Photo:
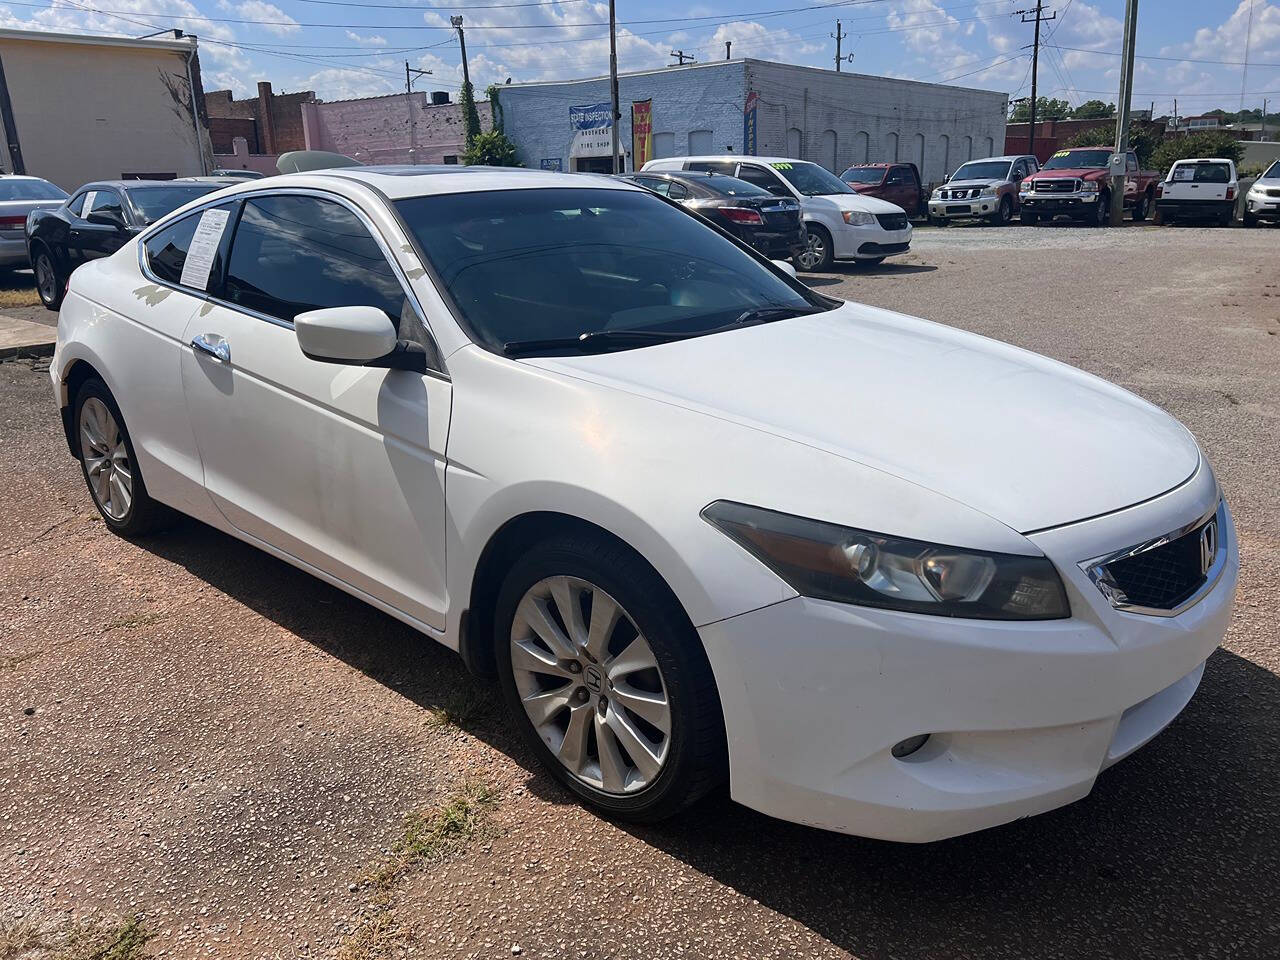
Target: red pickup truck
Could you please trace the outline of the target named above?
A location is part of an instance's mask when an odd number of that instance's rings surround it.
[[[882,199],[902,207],[910,218],[921,217],[926,196],[922,188],[919,172],[914,163],[878,163],[857,164],[846,169],[841,175],[841,179],[857,193]]]
[[[1030,224],[1064,215],[1098,226],[1106,226],[1109,216],[1111,185],[1109,163],[1113,151],[1111,147],[1100,146],[1061,150],[1055,153],[1036,174],[1023,180],[1020,185],[1021,221]],[[1123,205],[1131,212],[1134,221],[1144,220],[1153,208],[1156,184],[1162,177],[1159,172],[1139,170],[1136,154],[1128,151]]]

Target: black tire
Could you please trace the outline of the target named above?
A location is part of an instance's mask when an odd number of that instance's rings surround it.
[[[126,538],[136,538],[158,531],[172,524],[177,516],[172,510],[149,496],[139,468],[130,437],[118,406],[106,385],[98,378],[90,378],[82,384],[73,401],[73,425],[76,449],[91,498],[107,526],[114,532]],[[132,494],[127,509],[115,516],[104,505],[91,478],[89,462],[93,452],[85,450],[84,416],[85,406],[91,400],[101,401],[113,417],[126,452],[126,464],[131,475]]]
[[[1218,227],[1230,227],[1234,219],[1234,210],[1226,210],[1218,215],[1217,220]]]
[[[41,246],[36,249],[32,258],[32,266],[36,281],[36,288],[42,304],[50,311],[57,311],[60,307],[64,295],[66,283],[47,248]]]
[[[1109,193],[1101,192],[1094,208],[1087,217],[1086,222],[1089,226],[1099,228],[1109,226],[1110,206]]]
[[[1171,210],[1166,210],[1161,212],[1160,213],[1160,220],[1163,225],[1173,225],[1176,223],[1177,217],[1176,213]]]
[[[1150,196],[1144,192],[1137,200],[1132,210],[1132,220],[1136,222],[1146,221],[1150,206]]]
[[[801,258],[797,257],[794,264],[798,270],[809,272],[817,272],[830,271],[834,262],[834,255],[832,239],[827,230],[820,225],[811,223],[806,225],[809,239],[809,248],[811,252],[815,252],[815,248],[820,248],[819,252],[820,256],[816,261],[811,261],[809,266],[803,265]]]
[[[586,531],[559,535],[535,545],[514,564],[499,591],[494,618],[494,643],[499,679],[508,708],[526,743],[551,774],[581,799],[609,816],[636,822],[651,822],[671,817],[720,785],[727,777],[727,749],[719,697],[707,657],[694,627],[666,584],[641,557],[621,543]],[[623,609],[652,649],[670,705],[671,732],[665,761],[653,782],[630,794],[608,793],[576,778],[560,761],[532,723],[521,701],[512,664],[512,633],[517,609],[526,592],[545,579],[560,576],[578,578],[609,594]]]
[[[1247,228],[1255,228],[1258,224],[1258,219],[1246,209],[1243,214],[1242,218],[1243,226]]]
[[[1023,210],[1020,215],[1020,220],[1023,225],[1034,226],[1040,222],[1040,215],[1036,212],[1028,210]]]
[[[1012,207],[1012,202],[1008,196],[1002,197],[997,211],[990,219],[992,225],[999,226],[1003,226],[1007,225],[1011,222],[1013,214]]]

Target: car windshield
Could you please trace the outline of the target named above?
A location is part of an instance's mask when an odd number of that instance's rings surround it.
[[[959,168],[952,177],[951,181],[958,181],[975,179],[980,180],[1008,180],[1011,163],[1007,161],[979,161],[966,163]]]
[[[129,188],[127,192],[134,207],[146,223],[152,223],[180,206],[214,190],[223,189],[222,184],[190,183],[179,185]]]
[[[576,353],[591,349],[624,349],[668,339],[696,336],[747,321],[755,313],[777,319],[831,308],[826,300],[786,280],[721,233],[648,192],[574,187],[437,194],[396,201],[397,207],[473,335],[481,344],[500,352]]]
[[[842,172],[841,179],[848,183],[871,184],[879,184],[884,179],[886,168],[880,167],[852,167]]]
[[[802,195],[813,196],[854,193],[853,189],[841,179],[815,163],[799,161],[772,162],[771,166],[783,177]]]
[[[1063,169],[1098,169],[1107,168],[1112,151],[1108,149],[1087,149],[1081,150],[1060,151],[1054,154],[1042,168],[1047,171]]]
[[[1280,161],[1275,161],[1268,170],[1263,173],[1262,179],[1280,179]]]
[[[768,191],[758,186],[731,176],[717,174],[713,174],[705,178],[691,179],[687,182],[700,184],[708,189],[725,196],[752,197],[759,197],[772,196]]]
[[[64,200],[68,195],[58,187],[46,181],[37,179],[27,180],[4,178],[0,178],[0,201],[17,200]]]

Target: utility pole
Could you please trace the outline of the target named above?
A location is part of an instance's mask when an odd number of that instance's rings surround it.
[[[406,93],[412,93],[412,81],[417,77],[432,75],[432,70],[423,70],[411,67],[407,59],[405,63],[406,89]]]
[[[1033,58],[1031,74],[1030,112],[1029,119],[1028,154],[1034,155],[1037,102],[1038,52],[1040,44],[1040,26],[1043,21],[1056,20],[1056,11],[1051,15],[1045,17],[1043,1],[1037,0],[1036,5],[1033,9],[1026,9],[1013,12],[1020,15],[1022,24],[1034,22]],[[1029,14],[1033,19],[1028,19]]]
[[[1115,150],[1116,155],[1124,156],[1127,152],[1133,85],[1138,0],[1126,0],[1122,68]],[[1119,226],[1123,218],[1126,171],[1123,165],[1118,173],[1113,170],[1111,181],[1110,212],[1109,220],[1112,226]]]
[[[1259,136],[1260,141],[1266,141],[1266,124],[1268,100],[1264,97],[1261,118],[1261,126]]]
[[[609,0],[610,36],[610,56],[611,126],[611,171],[616,174],[623,172],[619,167],[619,124],[620,120],[618,79],[617,73],[615,0]]]
[[[830,35],[836,42],[836,50],[834,59],[836,72],[840,72],[842,63],[844,59],[841,51],[842,40],[848,36],[841,30],[841,21],[838,19],[836,23],[836,32]],[[850,61],[853,55],[850,55]]]
[[[1176,133],[1178,125],[1178,114],[1177,99],[1175,98],[1173,102],[1173,129]]]
[[[725,41],[725,59],[730,61],[731,57],[731,49],[732,41]]]
[[[453,27],[457,30],[459,38],[462,64],[464,76],[464,85],[470,86],[468,63],[465,45],[465,40],[462,15],[453,15],[450,19]]]
[[[676,58],[678,61],[678,65],[683,65],[687,61],[692,62],[696,62],[695,57],[689,54],[685,54],[682,50],[678,50],[669,52],[669,56]]]

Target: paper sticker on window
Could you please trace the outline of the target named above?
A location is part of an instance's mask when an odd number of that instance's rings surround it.
[[[1057,152],[1053,155],[1054,158],[1058,158],[1065,157],[1069,155],[1070,151],[1066,150],[1062,150]]]
[[[788,162],[776,162],[771,164],[774,169],[783,170],[789,170],[794,166]]]
[[[1173,174],[1173,181],[1191,181],[1194,176],[1194,167],[1187,165],[1175,167]]]
[[[203,212],[197,226],[184,263],[180,279],[182,285],[204,291],[207,286],[215,257],[229,216],[229,211],[225,209],[211,209]]]
[[[86,219],[91,210],[96,197],[96,191],[90,191],[85,194],[81,208],[81,217]]]

